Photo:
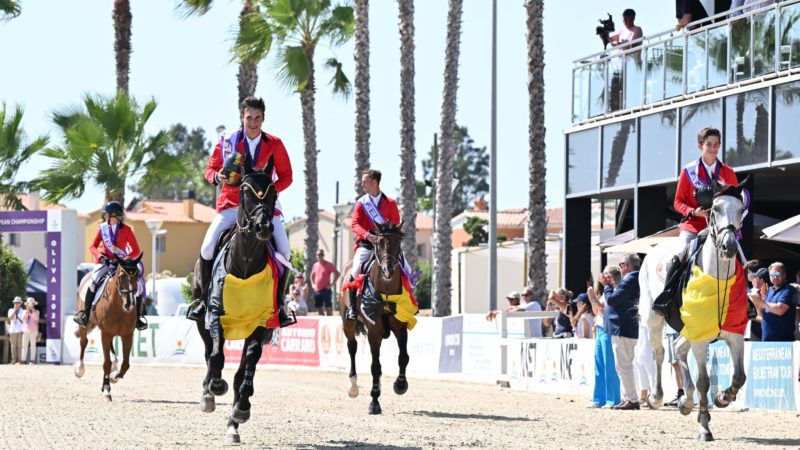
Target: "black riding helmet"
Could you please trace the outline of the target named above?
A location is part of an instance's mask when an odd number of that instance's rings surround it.
[[[109,201],[105,206],[103,210],[103,214],[107,214],[110,216],[117,216],[121,222],[124,218],[124,209],[122,205],[119,201]]]
[[[696,199],[699,206],[704,210],[712,208],[714,195],[714,188],[710,185],[704,185],[694,190],[694,196]]]
[[[224,162],[221,173],[226,177],[232,186],[239,186],[242,180],[244,171],[244,155],[235,151],[227,157]]]

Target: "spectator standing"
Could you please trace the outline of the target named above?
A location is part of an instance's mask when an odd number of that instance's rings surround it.
[[[676,0],[676,17],[678,21],[676,25],[676,32],[687,26],[688,24],[709,17],[705,9],[699,0]]]
[[[786,281],[786,271],[784,265],[778,261],[769,266],[769,275],[773,286],[767,290],[766,285],[762,285],[757,295],[751,297],[758,308],[763,311],[762,324],[762,341],[774,341],[785,342],[794,340],[795,313],[796,307],[794,300],[794,290]]]
[[[519,311],[534,312],[542,311],[542,306],[540,302],[536,300],[533,291],[532,287],[524,287],[522,294],[522,302],[518,308]],[[542,323],[542,319],[528,319],[527,323],[530,330],[530,337],[539,338],[543,337]]]
[[[633,9],[628,8],[623,11],[623,27],[619,30],[609,36],[609,42],[615,46],[641,38],[643,35],[642,29],[634,24],[636,14]]]
[[[654,356],[654,351],[650,342],[649,335],[649,331],[646,325],[640,321],[638,331],[638,338],[634,350],[634,372],[636,384],[639,394],[639,402],[646,404],[648,395],[655,383],[656,377],[656,364]]]
[[[510,303],[506,308],[507,312],[517,311],[521,311],[521,295],[516,291],[512,291],[506,296],[506,300]],[[489,312],[486,317],[486,321],[491,321],[499,314],[500,310],[495,310]]]
[[[612,407],[620,402],[620,385],[618,376],[616,372],[611,335],[606,332],[604,321],[605,300],[603,296],[599,296],[596,290],[590,286],[587,290],[587,295],[596,313],[595,319],[596,341],[595,352],[595,378],[592,402],[589,408],[599,408],[605,406]],[[617,285],[621,280],[621,272],[617,266],[606,266],[599,279],[612,278]]]
[[[569,338],[573,336],[573,331],[570,318],[567,314],[567,310],[571,300],[571,293],[563,288],[549,292],[547,310],[550,311],[558,311],[558,315],[553,320],[552,318],[543,320],[545,327],[553,326],[553,338]]]
[[[290,294],[290,298],[287,304],[294,313],[299,316],[306,316],[308,313],[308,306],[306,301],[300,294],[300,290],[293,288]]]
[[[676,397],[672,400],[666,403],[665,406],[672,406],[677,407],[680,399],[684,394],[683,379],[681,372],[680,363],[677,350],[675,347],[675,341],[678,337],[679,333],[667,324],[665,324],[664,333],[664,344],[666,361],[672,366],[674,377],[675,375],[677,390]]]
[[[24,360],[23,364],[32,364],[36,362],[36,346],[38,335],[38,323],[40,316],[40,312],[34,307],[38,304],[34,298],[28,297],[25,304],[25,311],[23,315],[23,324],[21,354],[21,361]]]
[[[633,365],[634,351],[638,337],[637,305],[639,298],[639,284],[638,279],[640,264],[640,260],[637,254],[627,254],[619,264],[623,280],[617,284],[612,277],[606,275],[602,281],[604,285],[605,309],[605,327],[608,333],[612,335],[612,346],[615,358],[616,368],[621,384],[623,401],[612,408],[622,410],[640,410],[636,388]]]
[[[290,295],[295,290],[299,291],[298,301],[302,298],[302,302],[307,304],[306,287],[305,281],[303,273],[298,273],[294,279],[293,286],[289,290]]]
[[[763,267],[756,270],[751,278],[752,286],[748,294],[748,306],[752,304],[752,309],[756,316],[750,319],[749,334],[749,340],[754,341],[762,341],[762,330],[763,314],[762,309],[756,306],[758,301],[761,297],[762,285],[766,292],[769,288],[769,270]]]
[[[21,352],[22,336],[24,320],[24,310],[21,308],[22,304],[22,297],[16,296],[13,301],[13,305],[11,309],[9,309],[7,316],[9,322],[8,329],[10,341],[11,357],[11,364],[21,363]]]
[[[340,274],[333,264],[325,259],[325,250],[319,249],[316,255],[317,260],[312,267],[311,280],[314,292],[315,306],[317,308],[319,315],[332,315],[332,293],[331,288],[336,282]]]
[[[578,338],[584,338],[589,339],[594,338],[594,334],[593,330],[594,326],[594,315],[592,311],[592,305],[587,293],[583,293],[578,295],[573,302],[576,306],[576,312],[571,319],[571,324],[574,331],[574,336]]]

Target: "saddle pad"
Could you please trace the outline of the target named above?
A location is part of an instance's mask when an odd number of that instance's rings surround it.
[[[277,309],[276,300],[278,280],[273,276],[273,264],[267,264],[263,271],[246,279],[240,279],[230,274],[225,276],[222,291],[224,313],[220,318],[224,339],[229,340],[246,339],[259,326],[267,326],[267,321],[275,316]]]
[[[692,275],[682,294],[681,318],[684,324],[680,334],[690,341],[695,342],[713,338],[719,335],[721,329],[732,333],[743,334],[747,324],[747,316],[746,307],[747,303],[745,281],[742,267],[737,261],[735,273],[727,280],[719,280],[703,272],[699,266],[695,265],[692,270]]]
[[[390,310],[398,321],[406,323],[408,330],[412,330],[418,321],[415,317],[419,309],[417,302],[414,296],[407,279],[403,277],[403,285],[401,294],[393,295],[382,295],[376,291],[367,277],[363,277],[363,293],[360,304],[362,313],[373,323],[377,320],[386,303],[392,304]]]
[[[107,275],[104,276],[100,286],[96,289],[94,299],[92,305],[96,304],[104,290],[107,283],[111,276]],[[86,283],[80,288],[79,293],[79,298],[84,299],[88,289],[91,284],[91,281]]]

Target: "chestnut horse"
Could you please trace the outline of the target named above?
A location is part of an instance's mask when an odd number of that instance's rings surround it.
[[[109,262],[112,273],[111,278],[107,281],[91,314],[87,327],[80,327],[76,332],[76,336],[80,338],[80,361],[74,372],[75,376],[79,378],[83,376],[85,370],[83,361],[85,350],[88,344],[88,334],[97,326],[101,331],[101,338],[104,356],[102,394],[107,401],[111,401],[110,383],[115,383],[125,375],[130,366],[129,360],[132,343],[133,333],[136,327],[137,311],[136,295],[138,286],[139,270],[139,262],[142,257],[141,253],[137,259],[116,259]],[[110,355],[114,351],[112,347],[112,341],[115,336],[119,336],[122,341],[123,363],[118,372],[116,353],[114,355],[113,371]],[[91,272],[83,277],[78,291],[82,292],[86,284],[91,282]],[[78,294],[78,301],[82,304],[83,296]],[[83,311],[92,311],[92,307],[88,308],[83,307]]]
[[[373,318],[366,317],[362,305],[363,289],[357,299],[358,321],[347,320],[344,313],[343,302],[339,302],[343,320],[343,331],[346,338],[351,364],[349,375],[351,385],[347,394],[354,399],[360,394],[357,384],[356,359],[357,345],[356,335],[366,332],[372,356],[371,372],[373,379],[371,393],[372,401],[369,406],[369,414],[378,414],[382,412],[378,399],[381,393],[380,376],[381,378],[380,349],[382,340],[388,338],[391,331],[397,340],[399,351],[399,374],[393,385],[394,391],[397,395],[403,395],[408,388],[405,372],[410,359],[407,350],[408,331],[407,324],[399,320],[390,311],[389,305],[385,302],[377,308]],[[402,224],[396,226],[392,224],[380,225],[373,233],[379,237],[371,258],[366,264],[367,270],[367,277],[376,294],[383,296],[402,294],[401,243],[403,235]]]

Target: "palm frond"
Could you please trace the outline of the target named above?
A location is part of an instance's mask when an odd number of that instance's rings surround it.
[[[352,86],[349,80],[342,70],[342,64],[335,58],[329,58],[325,64],[326,67],[334,70],[334,73],[329,84],[333,86],[333,93],[342,96],[344,99],[348,99],[352,91]]]
[[[349,40],[353,36],[355,29],[355,20],[354,9],[349,6],[339,6],[332,10],[330,16],[325,19],[320,25],[318,35],[321,37],[326,37],[330,40],[332,44],[338,46]]]
[[[232,50],[233,56],[231,60],[243,62],[257,62],[265,58],[268,54],[272,46],[275,30],[273,26],[265,19],[263,15],[257,12],[253,12],[242,17],[240,26],[236,34],[236,39]]]
[[[201,16],[207,13],[211,8],[213,4],[213,0],[179,0],[175,8],[176,12],[183,18],[187,18],[191,16]]]
[[[264,5],[267,12],[267,16],[273,20],[277,24],[286,29],[296,29],[305,6],[306,0],[275,0],[273,1],[265,1]]]
[[[21,6],[19,1],[15,0],[0,0],[0,21],[9,20],[15,18],[21,14]]]

